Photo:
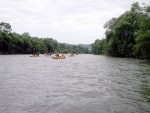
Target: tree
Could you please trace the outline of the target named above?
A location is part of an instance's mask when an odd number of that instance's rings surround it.
[[[135,51],[135,55],[137,56],[137,58],[145,59],[149,59],[150,61],[150,48],[149,50],[150,46],[150,17],[149,17],[146,15],[142,15],[141,20],[141,22],[139,24],[139,29],[136,39],[136,45],[134,46],[135,48],[134,47]]]
[[[24,37],[30,37],[30,34],[27,32],[25,32],[21,35]]]
[[[117,18],[113,18],[107,22],[104,26],[106,29],[105,36],[106,34],[106,40],[96,40],[92,45],[92,52],[95,54],[102,54],[106,53],[111,56],[122,57],[134,57],[144,59],[150,59],[150,16],[150,5],[146,5],[143,7],[140,6],[138,2],[134,3],[133,3],[130,10],[128,11],[127,11]]]
[[[100,40],[99,39],[95,40],[95,41],[92,45],[92,53],[97,54],[97,55],[100,54],[106,54],[106,40],[104,39]]]
[[[8,33],[12,31],[11,26],[9,23],[1,22],[0,25],[0,32],[3,32]]]

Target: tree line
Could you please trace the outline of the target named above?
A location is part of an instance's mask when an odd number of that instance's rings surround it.
[[[89,53],[89,52],[88,48],[83,47],[79,45],[73,45],[64,43],[60,43],[56,40],[51,38],[46,38],[32,37],[28,32],[22,33],[24,34],[19,34],[14,32],[12,33],[11,25],[9,23],[1,22],[0,25],[0,54],[30,54],[35,52],[42,53],[47,53],[51,52],[53,53],[57,52],[70,53]]]
[[[98,38],[92,45],[92,53],[97,54],[104,54],[117,57],[137,58],[142,59],[146,59],[150,60],[150,5],[143,3],[141,7],[138,2],[135,3],[133,3],[129,11],[127,11],[117,18],[113,18],[106,23],[105,22],[104,28],[106,28],[105,35],[106,36],[105,38],[100,40]]]

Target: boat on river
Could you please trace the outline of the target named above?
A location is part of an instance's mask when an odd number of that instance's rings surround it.
[[[54,56],[51,58],[56,59],[65,59],[65,57],[62,57]]]
[[[51,58],[56,59],[65,59],[65,55],[63,53],[60,57],[59,54],[57,54]]]

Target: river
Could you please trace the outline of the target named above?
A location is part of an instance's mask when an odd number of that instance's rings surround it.
[[[103,56],[93,55],[88,55],[80,54],[73,57],[66,56],[66,59],[55,60],[49,57],[42,56],[37,58],[33,58],[28,55],[0,55],[0,113],[150,113],[150,62],[145,60],[141,60],[125,58],[115,58]]]

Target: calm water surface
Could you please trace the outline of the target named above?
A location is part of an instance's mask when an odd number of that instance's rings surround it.
[[[150,113],[150,62],[142,60],[131,59],[115,58],[102,56],[90,55],[78,55],[74,57],[68,57],[63,60],[54,60],[49,57],[42,56],[38,58],[32,58],[27,55],[1,55],[0,58],[0,113]]]

